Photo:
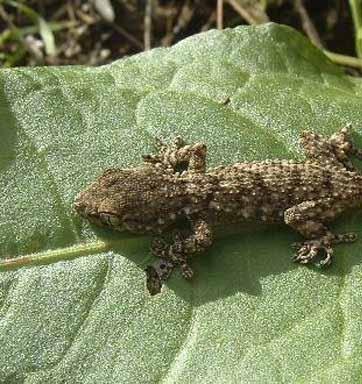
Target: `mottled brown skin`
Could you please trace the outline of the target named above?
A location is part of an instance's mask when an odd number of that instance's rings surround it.
[[[268,160],[260,162],[242,163],[206,170],[206,146],[202,144],[186,145],[179,138],[170,146],[160,144],[159,154],[144,156],[144,165],[130,169],[110,169],[78,196],[74,206],[81,215],[98,224],[105,225],[118,230],[127,230],[137,233],[149,233],[161,235],[177,226],[179,219],[187,220],[191,226],[188,234],[177,233],[170,244],[158,236],[152,244],[152,253],[162,259],[147,268],[147,285],[151,294],[159,292],[163,283],[169,276],[175,265],[179,265],[185,278],[190,279],[193,273],[188,264],[189,257],[206,249],[212,244],[212,229],[215,225],[241,222],[247,220],[253,220],[269,223],[284,222],[303,235],[307,240],[297,245],[297,251],[294,260],[303,263],[315,262],[319,253],[323,253],[318,265],[330,264],[333,251],[332,246],[337,243],[354,241],[355,234],[334,235],[325,225],[346,209],[362,204],[362,178],[350,161],[350,156],[362,157],[362,152],[354,148],[348,137],[347,127],[327,139],[310,132],[302,134],[301,141],[306,157],[304,163],[291,160]]]

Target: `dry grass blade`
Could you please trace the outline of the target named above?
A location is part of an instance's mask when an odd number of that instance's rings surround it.
[[[253,5],[242,5],[243,1],[233,0],[226,0],[229,4],[241,17],[243,19],[249,24],[254,25],[265,23],[269,21],[268,17],[261,7],[261,6],[257,4]]]
[[[147,0],[146,3],[145,11],[144,24],[144,49],[146,50],[150,50],[151,48],[151,44],[152,36],[151,38],[152,30],[152,0]]]
[[[303,29],[307,35],[314,45],[316,45],[318,48],[323,49],[323,44],[321,39],[316,28],[313,23],[304,5],[303,0],[295,0],[294,5],[301,19]]]
[[[218,0],[217,3],[217,29],[221,30],[222,28],[223,30],[223,0]]]

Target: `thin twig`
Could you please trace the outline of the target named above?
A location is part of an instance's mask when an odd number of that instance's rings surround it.
[[[172,31],[166,34],[166,35],[162,40],[162,44],[163,46],[167,46],[171,45],[177,34],[178,34],[187,27],[190,22],[191,21],[194,14],[195,8],[194,4],[189,0],[186,0],[182,7],[176,22],[172,29]]]
[[[217,0],[217,29],[222,30],[223,28],[223,0]]]
[[[340,65],[345,66],[362,69],[362,59],[357,58],[340,54],[339,54],[325,50],[323,50],[324,54],[333,62]]]
[[[137,39],[120,26],[113,22],[114,23],[110,23],[110,24],[118,33],[124,37],[135,46],[141,50],[145,49],[144,48],[143,44]]]
[[[214,10],[210,15],[207,21],[202,27],[200,30],[202,32],[209,30],[212,24],[214,24],[217,18],[217,12]]]
[[[227,0],[231,7],[235,8],[234,9],[247,23],[252,25],[259,24],[257,20],[243,7],[242,7],[238,1],[234,0]]]
[[[11,31],[14,32],[18,31],[18,29],[16,25],[13,22],[10,16],[6,11],[2,5],[0,5],[0,15],[8,26]]]
[[[152,19],[152,0],[147,0],[146,3],[145,9],[144,24],[144,49],[146,50],[150,50],[151,48]]]
[[[181,30],[185,29],[191,20],[193,16],[195,8],[193,4],[192,4],[190,0],[187,0],[182,7],[181,11],[178,18],[177,22],[173,28],[173,32],[175,35],[179,33],[180,33]]]
[[[171,45],[171,43],[174,38],[173,27],[173,22],[176,12],[172,9],[170,12],[168,9],[164,10],[163,8],[158,6],[156,9],[158,16],[160,15],[165,18],[165,27],[166,31],[164,35],[161,40],[161,45],[166,47]]]
[[[319,36],[318,32],[309,16],[307,11],[303,3],[303,0],[295,0],[294,4],[296,10],[301,18],[302,24],[303,29],[307,35],[314,45],[321,49],[323,49],[323,45],[322,41]]]

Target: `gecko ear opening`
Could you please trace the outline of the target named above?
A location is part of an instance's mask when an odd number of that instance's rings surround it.
[[[189,162],[187,161],[184,161],[180,162],[176,165],[174,169],[175,169],[175,172],[177,172],[181,173],[188,170],[189,164]]]

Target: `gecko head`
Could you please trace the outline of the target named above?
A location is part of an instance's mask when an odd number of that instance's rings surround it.
[[[85,190],[78,195],[74,203],[74,207],[78,214],[87,219],[91,222],[97,225],[111,227],[118,230],[123,230],[122,216],[119,211],[116,207],[112,206],[112,201],[106,198],[99,200],[92,194],[93,190]]]
[[[130,230],[141,230],[143,225],[147,220],[150,192],[156,188],[159,184],[146,168],[142,167],[130,169],[111,169],[107,171],[77,196],[74,203],[74,208],[81,216],[98,225],[110,227],[119,230],[129,229]]]

